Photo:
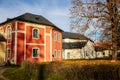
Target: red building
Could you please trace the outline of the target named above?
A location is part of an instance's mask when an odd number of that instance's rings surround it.
[[[7,50],[5,54],[6,54],[5,59],[9,59],[8,58],[15,64],[19,64],[24,60],[26,60],[34,62],[43,62],[57,60],[61,60],[62,58],[62,30],[56,26],[48,20],[43,17],[42,16],[29,13],[25,13],[25,14],[19,16],[8,20],[0,24],[0,31],[2,35],[6,38],[6,50]]]

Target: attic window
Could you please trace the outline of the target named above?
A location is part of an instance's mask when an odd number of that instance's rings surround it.
[[[39,17],[35,17],[36,21],[37,20],[41,19]]]

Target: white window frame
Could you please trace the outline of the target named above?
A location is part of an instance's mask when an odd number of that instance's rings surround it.
[[[61,42],[61,36],[62,35],[58,34],[58,42]]]
[[[39,29],[38,28],[33,28],[32,31],[32,39],[39,39]],[[38,32],[37,37],[34,37],[34,30],[36,29]]]
[[[57,34],[58,33],[54,32],[54,41],[57,41]]]
[[[58,50],[58,58],[61,58],[61,50]]]
[[[8,31],[7,34],[8,32],[7,37],[9,39],[10,39],[12,35],[11,32],[12,34],[12,30],[9,26],[7,30]]]
[[[54,50],[54,58],[57,58],[57,50]],[[56,52],[56,53],[55,54],[55,52]]]
[[[67,59],[70,59],[70,52],[67,52]],[[68,54],[69,54],[69,55],[68,56]]]
[[[32,58],[39,58],[40,56],[40,49],[38,48],[32,48]],[[33,55],[33,51],[34,49],[38,49],[38,53],[36,54],[39,56],[35,57]]]

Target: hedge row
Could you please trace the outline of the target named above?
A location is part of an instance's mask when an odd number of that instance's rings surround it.
[[[21,67],[16,69],[17,68],[15,68],[11,70],[10,69],[5,72],[4,75],[8,77],[12,80],[120,80],[120,62],[115,62],[113,63],[109,61],[103,61],[105,60],[97,61],[99,60],[95,61],[91,60],[90,61],[86,60],[88,61],[66,61],[58,62],[42,63],[40,64],[28,62],[27,61],[23,62],[22,66]],[[9,75],[14,75],[14,77],[13,77]],[[10,72],[11,71],[13,72]]]

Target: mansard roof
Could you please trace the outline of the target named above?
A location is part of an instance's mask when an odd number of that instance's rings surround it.
[[[86,45],[88,43],[86,42],[73,42],[71,43],[63,43],[63,49],[80,49]]]
[[[17,17],[10,19],[9,19],[6,21],[0,24],[0,25],[10,21],[13,20],[18,20],[28,22],[40,24],[51,26],[60,30],[61,31],[63,31],[51,22],[45,18],[43,16],[29,13],[24,13],[26,14],[23,14]]]
[[[67,38],[72,39],[85,40],[89,40],[93,42],[92,40],[88,38],[81,34],[77,33],[67,32],[63,32],[63,39]]]

